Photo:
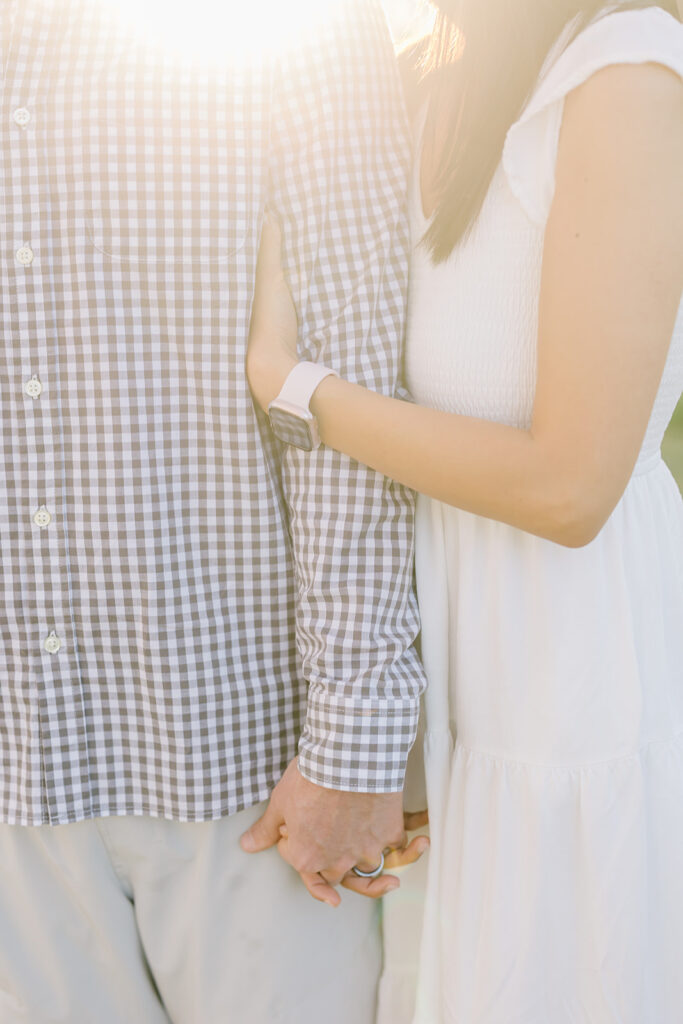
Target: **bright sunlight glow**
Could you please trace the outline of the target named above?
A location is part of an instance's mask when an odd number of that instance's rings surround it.
[[[276,53],[291,45],[302,31],[329,15],[334,7],[345,0],[101,0],[138,35],[146,38],[193,63],[202,62],[212,66],[252,61],[260,56]]]

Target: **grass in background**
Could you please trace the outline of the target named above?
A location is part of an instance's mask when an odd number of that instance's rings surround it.
[[[680,401],[670,426],[665,436],[662,450],[664,457],[678,483],[679,487],[683,493],[683,400]]]

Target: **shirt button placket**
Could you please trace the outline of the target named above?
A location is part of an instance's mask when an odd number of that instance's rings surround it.
[[[12,337],[23,427],[13,435],[21,476],[16,495],[26,534],[21,546],[27,588],[24,593],[27,615],[39,625],[32,635],[31,652],[25,656],[42,700],[33,710],[40,720],[41,749],[30,756],[39,760],[44,785],[31,813],[51,821],[61,820],[68,811],[63,782],[64,764],[78,764],[81,777],[88,777],[88,757],[82,742],[84,712],[81,674],[74,640],[68,539],[63,512],[64,487],[63,412],[66,393],[61,387],[62,368],[59,338],[59,307],[62,267],[58,260],[64,238],[52,228],[63,225],[60,206],[64,201],[51,180],[55,165],[49,123],[38,134],[33,130],[38,118],[37,105],[49,83],[42,62],[45,25],[31,4],[16,8],[17,18],[13,31],[12,53],[22,53],[22,65],[7,64],[0,140],[8,155],[0,166],[0,181],[9,231],[4,237],[13,268],[12,313],[16,329]]]
[[[45,405],[43,399],[39,415],[31,415],[30,406],[26,413],[32,421],[32,429],[35,441],[30,447],[33,452],[41,451],[43,455],[40,463],[36,455],[31,461],[31,476],[28,482],[29,491],[39,486],[49,490],[57,481],[46,479],[54,473],[55,459],[50,453],[53,446],[55,425],[51,419],[55,410]],[[44,331],[36,329],[36,325],[29,321],[26,313],[26,321],[24,325],[27,350],[32,352],[36,341],[42,350],[37,353],[38,362],[48,362],[47,344],[48,339]],[[52,562],[55,556],[59,559],[59,551],[54,549],[58,538],[53,538],[47,545],[43,542],[33,556],[40,561],[39,577],[49,577]],[[25,281],[26,291],[34,301],[21,304],[24,311],[42,305],[43,283],[41,267],[31,273],[30,283]],[[36,403],[43,395],[43,385],[38,373],[34,373],[23,382],[24,393]],[[27,269],[34,265],[35,253],[30,245],[24,244],[15,251],[15,259],[18,266]],[[52,521],[52,516],[46,504],[42,503],[33,513],[32,521],[43,533]],[[64,642],[52,628],[44,638],[42,644],[43,650],[51,655],[59,654]],[[59,614],[58,604],[51,600],[52,595],[47,589],[43,594],[45,606],[40,617],[51,618],[55,611]],[[24,108],[18,108],[12,117],[17,125],[24,127],[31,118],[25,116],[29,112]]]

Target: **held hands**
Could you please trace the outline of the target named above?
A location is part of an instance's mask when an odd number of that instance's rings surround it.
[[[281,232],[275,221],[267,218],[264,223],[256,273],[256,282],[247,359],[247,376],[254,396],[259,405],[266,411],[270,403],[279,393],[286,378],[297,362],[297,347],[298,325],[295,307],[285,278],[281,260]]]
[[[323,788],[308,781],[300,774],[295,758],[273,791],[266,813],[242,836],[241,845],[246,852],[257,853],[277,845],[280,854],[300,875],[312,897],[335,907],[341,902],[335,886],[340,885],[366,896],[377,898],[399,887],[399,879],[386,873],[371,879],[357,877],[351,870],[355,866],[370,872],[380,863],[383,851],[390,850],[385,862],[387,869],[394,870],[418,860],[429,844],[426,836],[418,836],[408,844],[406,830],[426,825],[426,815],[413,815],[403,818],[401,793],[383,794],[350,793]]]

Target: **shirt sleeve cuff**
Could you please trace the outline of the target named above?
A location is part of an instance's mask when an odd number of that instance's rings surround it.
[[[416,737],[419,714],[419,699],[363,699],[334,697],[312,685],[309,690],[307,716],[299,747],[298,766],[303,776],[315,784],[336,790],[375,793],[397,792],[403,789],[407,759]]]

